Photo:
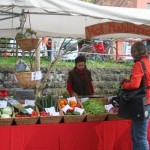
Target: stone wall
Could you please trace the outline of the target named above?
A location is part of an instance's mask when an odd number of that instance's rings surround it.
[[[95,94],[104,95],[115,95],[118,90],[120,80],[124,77],[129,77],[131,70],[130,68],[90,68],[92,75],[95,92]],[[44,92],[50,92],[54,95],[62,95],[62,94],[66,89],[66,83],[68,75],[68,71],[72,69],[73,68],[65,67],[56,67],[53,71],[49,76],[48,82],[46,87],[44,90]],[[0,74],[0,87],[3,87],[8,88],[12,90],[16,88],[19,88],[19,86],[15,80],[13,72],[10,68],[10,70],[1,69]],[[46,72],[46,69],[42,69],[43,76]]]
[[[116,94],[116,93],[118,90],[120,80],[124,77],[129,77],[131,70],[132,69],[122,68],[124,69],[114,68],[91,68],[92,77],[95,91],[95,94],[104,95],[111,95]],[[56,68],[53,74],[49,75],[51,76],[51,79],[49,83],[51,88],[53,89],[54,94],[56,94],[60,92],[63,92],[66,86],[67,76],[68,78],[68,71],[72,68],[67,68],[63,67],[65,68]]]

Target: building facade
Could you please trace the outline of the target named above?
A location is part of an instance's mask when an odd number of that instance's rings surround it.
[[[150,0],[93,0],[92,2],[99,5],[108,6],[122,7],[137,8],[150,9]]]

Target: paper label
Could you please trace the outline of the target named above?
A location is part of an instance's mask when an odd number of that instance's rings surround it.
[[[84,109],[76,107],[75,107],[74,111],[76,111],[80,113],[80,115],[82,115],[84,111]]]
[[[25,99],[25,106],[29,105],[34,106],[35,106],[35,100],[29,100]]]
[[[81,103],[82,103],[88,100],[90,98],[81,98]]]
[[[31,108],[27,108],[29,109],[25,109],[29,114],[33,114],[32,113],[34,110]]]
[[[21,104],[16,100],[8,100],[6,101],[12,105]]]
[[[7,105],[7,101],[0,101],[0,108],[5,108]]]
[[[50,114],[53,116],[60,116],[60,113],[58,112],[54,112]]]
[[[47,108],[45,108],[45,110],[46,112],[51,114],[56,112],[54,106],[53,107]]]
[[[68,109],[72,109],[72,107],[71,107],[67,104],[66,106],[62,108],[63,112],[66,113]]]
[[[31,77],[31,81],[36,80],[41,80],[42,79],[42,75],[41,71],[35,71],[37,72],[32,72]]]
[[[111,104],[106,105],[104,106],[107,112],[109,112],[109,110],[114,106]]]

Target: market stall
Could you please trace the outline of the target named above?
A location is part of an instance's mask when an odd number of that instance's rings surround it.
[[[32,29],[34,29],[39,37],[47,36],[58,37],[64,37],[85,38],[85,26],[90,25],[94,23],[104,22],[110,20],[135,22],[141,24],[148,24],[149,22],[150,14],[148,10],[134,9],[121,8],[105,7],[98,6],[78,1],[73,1],[69,0],[61,1],[62,0],[57,1],[53,0],[41,1],[31,0],[33,1],[7,1],[1,0],[0,5],[1,12],[0,18],[2,21],[0,27],[1,31],[0,36],[11,37],[15,37],[18,30],[26,28],[32,25]],[[130,121],[126,120],[112,121],[84,122],[73,123],[45,124],[39,124],[37,120],[37,125],[35,121],[33,126],[28,124],[32,122],[27,121],[27,125],[23,124],[24,122],[19,123],[21,124],[14,125],[13,123],[8,126],[1,126],[0,131],[3,138],[0,143],[0,149],[5,150],[39,150],[47,150],[51,149],[56,150],[78,149],[95,150],[102,149],[106,150],[110,149],[121,150],[131,149],[130,132]],[[26,20],[27,15],[31,19],[29,23]],[[40,115],[37,115],[35,119],[39,119]],[[14,119],[16,122],[17,118],[15,115]],[[10,17],[5,18],[6,14]],[[26,120],[23,117],[22,120]],[[22,116],[25,117],[30,117],[28,116]]]

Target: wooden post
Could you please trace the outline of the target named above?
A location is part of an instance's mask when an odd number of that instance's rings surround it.
[[[16,61],[15,64],[18,60],[18,45],[16,41]]]
[[[38,42],[38,46],[35,53],[35,71],[40,71],[40,43],[39,43]],[[37,80],[36,83],[35,95],[38,96],[40,96],[41,92],[40,89],[40,80]],[[39,41],[40,42],[40,39]]]

